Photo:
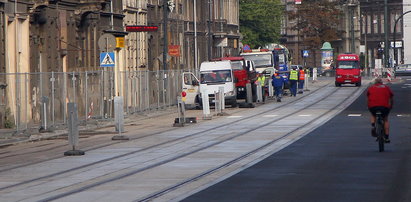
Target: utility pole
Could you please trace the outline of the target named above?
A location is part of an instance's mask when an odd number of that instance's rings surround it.
[[[369,74],[370,70],[368,66],[369,66],[368,63],[368,52],[367,39],[368,31],[367,27],[368,29],[368,24],[367,20],[364,20],[363,17],[365,16],[361,16],[361,20],[364,28],[364,32],[365,48],[365,67],[367,70],[367,74]]]
[[[388,36],[390,29],[389,31],[388,20],[388,5],[387,0],[384,0],[384,31],[385,35],[384,50],[384,64],[386,68],[388,68],[389,54],[390,45],[388,40]]]
[[[194,20],[194,50],[195,48],[194,53],[195,51],[194,58],[195,70],[197,71],[199,67],[198,66],[198,50],[197,33],[197,3],[196,5],[197,0],[193,0],[193,4],[194,10],[193,8]]]
[[[349,11],[350,28],[350,39],[351,37],[350,51],[351,53],[355,53],[356,52],[355,43],[355,31],[354,24],[355,10],[357,6],[357,2],[351,1],[347,4],[348,13]]]
[[[167,34],[168,12],[168,0],[163,0],[163,69],[164,71],[167,70],[167,62],[168,44]]]
[[[212,40],[211,42],[212,38],[211,27],[212,11],[211,6],[212,2],[211,1],[213,0],[208,0],[208,7],[209,13],[208,11],[209,16],[207,17],[209,17],[208,22],[208,59],[209,61],[212,57]]]
[[[355,53],[356,49],[355,51],[355,38],[354,21],[354,14],[355,6],[352,6],[350,10],[350,19],[351,29],[350,27],[351,31],[351,52],[354,53]]]

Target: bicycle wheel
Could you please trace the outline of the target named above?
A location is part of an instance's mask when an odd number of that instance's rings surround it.
[[[377,138],[380,140],[378,140],[379,148],[379,152],[383,152],[384,150],[384,138],[382,137]]]
[[[378,117],[376,123],[376,130],[378,142],[379,148],[379,152],[383,152],[384,150],[384,131],[382,121],[380,117]]]

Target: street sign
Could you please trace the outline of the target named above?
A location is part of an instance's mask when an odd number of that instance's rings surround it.
[[[104,53],[100,53],[100,67],[114,67],[115,65],[115,56],[114,52],[102,52]]]
[[[122,37],[116,37],[116,48],[124,48],[125,46],[125,44],[124,39],[126,38]]]
[[[168,54],[173,57],[179,57],[181,56],[180,51],[180,45],[169,45],[168,48]]]
[[[251,50],[250,46],[248,45],[244,45],[243,50],[248,50],[246,51]]]
[[[309,55],[309,51],[307,50],[303,50],[303,57],[308,57]]]
[[[98,44],[100,51],[109,52],[113,52],[116,47],[117,42],[115,36],[111,34],[106,33],[101,36],[98,41]]]

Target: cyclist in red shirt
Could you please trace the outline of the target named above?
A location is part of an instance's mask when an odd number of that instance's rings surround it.
[[[385,138],[386,143],[390,143],[389,136],[389,125],[388,116],[391,109],[393,105],[393,93],[390,88],[389,86],[383,84],[383,82],[381,78],[376,78],[374,84],[368,88],[367,92],[368,104],[368,108],[372,115],[371,118],[372,132],[372,136],[376,136],[375,128],[376,112],[381,110],[382,116],[384,118]]]

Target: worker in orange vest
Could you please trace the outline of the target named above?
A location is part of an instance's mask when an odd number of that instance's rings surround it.
[[[302,67],[299,67],[298,78],[298,93],[301,94],[303,93],[303,90],[305,78],[305,72]]]

